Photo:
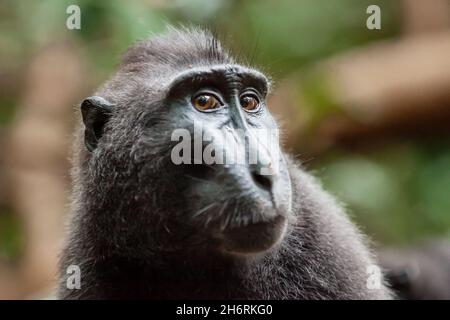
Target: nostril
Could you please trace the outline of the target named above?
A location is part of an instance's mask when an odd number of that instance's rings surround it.
[[[189,172],[193,177],[203,179],[209,179],[213,175],[215,170],[214,169],[211,165],[201,164],[192,164],[194,165],[189,165]]]
[[[259,187],[267,191],[271,192],[272,186],[272,179],[268,176],[262,175],[256,172],[252,172],[251,174],[254,181]]]

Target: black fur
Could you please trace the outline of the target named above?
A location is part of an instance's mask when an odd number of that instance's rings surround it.
[[[187,219],[196,203],[202,201],[201,193],[192,193],[205,185],[205,196],[215,192],[210,182],[206,180],[195,185],[184,177],[184,168],[167,164],[172,145],[169,140],[172,129],[185,119],[186,115],[168,116],[173,108],[164,103],[168,88],[180,73],[190,69],[234,65],[233,61],[209,33],[197,30],[172,30],[165,35],[142,42],[131,48],[125,56],[117,74],[95,94],[112,104],[110,117],[101,132],[101,139],[94,134],[93,147],[89,151],[84,146],[85,128],[80,129],[75,147],[76,153],[73,168],[74,183],[72,213],[68,238],[61,262],[59,297],[67,299],[86,298],[105,298],[272,299],[379,299],[390,298],[390,294],[384,285],[379,289],[367,289],[367,267],[374,264],[364,238],[349,221],[344,212],[331,196],[324,192],[318,183],[288,156],[282,154],[280,161],[286,183],[280,186],[280,201],[287,205],[284,210],[288,223],[284,236],[270,249],[257,254],[224,254],[199,226],[188,223]],[[240,190],[229,189],[216,193],[225,204],[208,211],[210,215],[229,216],[237,209],[259,214],[252,201],[240,195]],[[81,290],[71,290],[66,287],[67,267],[74,264],[81,268]],[[292,188],[292,199],[286,198]]]

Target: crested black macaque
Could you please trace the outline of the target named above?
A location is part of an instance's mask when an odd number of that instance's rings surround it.
[[[231,143],[241,147],[244,143],[232,132],[254,129],[277,129],[276,124],[265,103],[270,84],[266,76],[253,68],[237,64],[208,32],[195,29],[170,29],[167,33],[137,44],[126,53],[116,75],[92,96],[81,103],[83,125],[78,133],[72,176],[74,180],[72,215],[68,237],[61,261],[59,297],[67,299],[123,299],[137,298],[160,299],[385,299],[391,296],[382,279],[378,288],[368,286],[369,270],[375,263],[364,238],[348,219],[343,210],[299,164],[278,149],[270,153],[262,141],[255,144],[270,171],[262,174],[262,160],[247,165],[211,164],[175,164],[171,156],[176,141],[170,138],[174,131],[183,127],[191,133],[193,124],[202,123],[204,132],[219,129],[231,132],[234,140],[211,139],[226,153]],[[79,267],[81,278],[80,289],[67,286],[71,273],[66,272],[72,264]]]

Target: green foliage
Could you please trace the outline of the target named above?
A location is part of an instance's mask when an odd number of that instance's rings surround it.
[[[398,9],[395,1],[347,0],[319,1],[315,0],[280,0],[274,1],[268,0],[256,1],[235,2],[235,7],[233,23],[227,25],[240,44],[245,44],[250,38],[257,43],[257,62],[269,67],[273,71],[280,75],[309,63],[316,61],[320,58],[375,40],[388,37],[396,34],[398,28],[394,19]],[[379,4],[382,8],[382,30],[373,31],[366,28],[366,8],[371,4]]]
[[[322,161],[315,164],[315,168],[322,168],[318,174],[323,180],[327,189],[333,193],[349,207],[351,214],[359,223],[365,227],[367,232],[382,242],[395,243],[407,243],[419,238],[437,235],[444,235],[448,233],[450,225],[450,141],[444,141],[441,145],[428,141],[422,143],[404,142],[392,142],[379,149],[373,149],[368,152],[357,154],[342,150],[337,150]]]
[[[0,208],[0,261],[1,259],[14,261],[22,250],[24,242],[22,226],[18,216],[7,210]]]

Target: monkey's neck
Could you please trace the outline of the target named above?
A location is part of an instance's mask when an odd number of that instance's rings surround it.
[[[92,275],[97,283],[97,288],[105,288],[101,295],[106,295],[106,298],[185,299],[232,299],[247,298],[252,295],[244,289],[244,285],[252,268],[252,263],[242,259],[234,259],[218,255],[211,254],[195,257],[172,254],[165,254],[163,258],[156,256],[151,261],[110,256],[97,265]]]

